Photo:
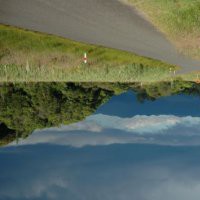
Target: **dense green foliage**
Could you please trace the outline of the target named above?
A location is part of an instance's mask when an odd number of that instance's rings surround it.
[[[13,138],[8,137],[12,140],[15,139],[15,135],[16,134],[20,137],[25,137],[29,135],[33,130],[48,127],[58,126],[62,124],[68,124],[83,120],[86,116],[90,115],[95,111],[97,107],[103,103],[114,93],[100,88],[94,87],[84,87],[80,84],[64,83],[37,83],[35,84],[16,84],[2,85],[0,88],[0,122],[6,125],[9,129],[14,130],[15,134],[13,135]],[[0,132],[0,138],[3,141],[7,140],[5,134],[2,132]]]

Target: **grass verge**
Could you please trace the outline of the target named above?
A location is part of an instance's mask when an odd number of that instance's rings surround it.
[[[177,48],[183,53],[197,59],[200,59],[200,0],[147,0],[143,1],[139,0],[127,0],[140,10],[145,13],[152,23],[159,28],[162,32],[166,34],[171,41],[176,44]]]
[[[166,80],[169,78],[169,69],[174,70],[178,69],[178,66],[170,65],[160,61],[144,57],[123,51],[106,48],[99,46],[89,45],[54,36],[25,30],[3,25],[0,25],[0,82],[18,82],[57,81],[102,81],[113,82],[118,81],[122,82],[145,81],[152,82]],[[83,65],[83,55],[86,51],[88,55],[88,63]]]

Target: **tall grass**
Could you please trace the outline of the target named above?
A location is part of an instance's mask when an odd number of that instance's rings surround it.
[[[48,68],[44,66],[39,67],[35,66],[30,66],[24,70],[24,66],[10,65],[0,65],[0,81],[3,82],[30,82],[28,81],[34,82],[53,81],[60,82],[58,81],[83,82],[97,82],[95,81],[104,82],[153,82],[160,81],[169,80],[170,76],[169,68],[159,67],[149,67],[141,65],[133,64],[127,65],[123,65],[116,67],[111,66],[107,65],[103,65],[100,67],[91,67],[91,66],[83,64],[77,67],[68,69],[64,68],[52,67],[54,68]]]
[[[123,51],[106,48],[99,46],[89,45],[50,35],[33,32],[7,26],[0,25],[0,81],[126,81],[147,80],[156,81],[161,79],[159,78],[166,78],[169,74],[169,68],[173,69],[177,69],[177,66],[167,64],[160,61],[140,56]],[[83,64],[83,55],[86,51],[88,55],[88,64]]]

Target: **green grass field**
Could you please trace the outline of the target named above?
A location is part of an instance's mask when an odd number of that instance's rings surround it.
[[[106,48],[99,46],[89,45],[50,35],[39,33],[29,31],[8,26],[0,25],[0,82],[12,82],[14,81],[19,82],[54,81],[103,81],[114,82],[116,81],[123,82],[145,81],[150,82],[165,80],[169,80],[170,76],[169,69],[175,70],[179,67],[164,63],[160,61],[140,56],[123,51]],[[88,55],[88,64],[83,64],[83,55],[86,51]]]
[[[187,55],[191,56],[194,58],[200,59],[200,0],[147,0],[143,1],[139,0],[126,0],[134,5],[140,10],[144,12],[153,24],[159,28],[164,34],[166,34],[169,39],[174,42],[179,50]]]

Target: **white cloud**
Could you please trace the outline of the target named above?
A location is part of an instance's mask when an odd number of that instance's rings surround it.
[[[98,115],[93,115],[89,117],[85,120],[84,121],[69,125],[66,126],[64,125],[58,128],[53,128],[45,129],[43,130],[56,131],[83,131],[96,132],[100,132],[104,129],[114,129],[121,130],[129,132],[136,132],[141,134],[145,133],[160,134],[160,132],[168,129],[180,124],[191,127],[191,125],[200,124],[200,118],[196,117],[179,117],[171,115],[161,115],[157,116],[153,115],[149,116],[142,115],[138,115],[131,118],[121,118],[121,117],[105,115],[101,114],[96,114]]]
[[[74,124],[69,125],[65,126],[63,126],[55,128],[44,129],[44,130],[48,130],[53,131],[53,130],[58,131],[62,131],[60,132],[67,131],[82,131],[86,130],[90,132],[101,132],[103,127],[102,127],[96,123],[91,123],[90,121],[84,120],[86,121],[76,123]]]
[[[89,145],[107,145],[119,143],[119,144],[130,143],[148,143],[152,144],[173,145],[200,145],[200,117],[193,117],[189,116],[185,117],[180,117],[171,115],[149,116],[137,116],[130,118],[122,118],[114,116],[110,116],[99,114],[88,117],[85,121],[66,126],[62,126],[59,128],[53,128],[36,131],[28,138],[19,142],[19,144],[28,144],[47,143],[63,145],[68,145],[78,147]]]
[[[111,128],[128,131],[129,132],[136,132],[141,134],[146,133],[151,133],[156,134],[156,133],[160,134],[160,131],[166,130],[178,124],[185,123],[185,121],[190,121],[192,120],[188,117],[184,117],[184,118],[174,116],[164,115],[159,116],[151,115],[153,116],[138,115],[131,118],[122,118],[114,116],[111,116],[99,114],[98,115],[94,115],[90,117],[88,117],[86,121],[94,122],[95,123],[105,129],[106,128]],[[200,117],[199,119],[199,124],[200,122]]]
[[[152,135],[164,133],[164,131],[177,126],[182,126],[188,128],[192,128],[192,127],[200,125],[200,117],[190,117],[192,116],[181,117],[170,115],[157,115],[159,116],[153,115],[149,116],[143,115],[137,115],[131,118],[123,118],[115,116],[112,116],[100,114],[96,114],[89,117],[84,120],[84,121],[69,125],[66,126],[64,125],[58,128],[54,128],[44,129],[46,132],[46,130],[53,131],[62,131],[60,132],[69,131],[81,131],[98,132],[102,132],[102,130],[107,129],[113,129],[140,134],[154,134]]]

